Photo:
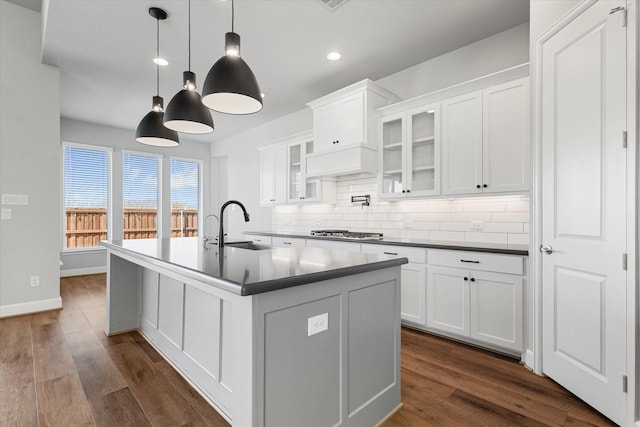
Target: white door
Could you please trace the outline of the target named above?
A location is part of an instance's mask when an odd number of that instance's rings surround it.
[[[542,130],[542,242],[549,252],[542,255],[543,329],[543,372],[618,424],[626,424],[626,396],[622,388],[627,365],[626,320],[626,292],[627,280],[622,261],[626,248],[626,210],[625,197],[626,152],[622,143],[622,134],[625,127],[626,65],[626,43],[625,28],[621,26],[620,12],[609,14],[612,8],[625,5],[624,1],[598,1],[542,44],[541,104]]]

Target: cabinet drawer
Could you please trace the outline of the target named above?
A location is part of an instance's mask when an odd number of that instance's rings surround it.
[[[479,270],[521,275],[524,273],[524,261],[522,257],[518,256],[476,252],[464,251],[431,250],[430,249],[427,256],[429,265],[436,265],[460,268],[464,268],[470,270]]]
[[[244,238],[247,240],[249,240],[256,244],[267,245],[269,246],[272,245],[272,237],[270,236],[258,235],[246,235],[245,233]]]
[[[311,247],[331,249],[347,251],[352,252],[360,252],[360,244],[357,242],[344,242],[332,240],[310,239],[306,239],[306,246]]]
[[[410,263],[415,263],[426,264],[426,249],[403,246],[396,246],[381,244],[361,244],[361,252],[368,253],[394,255],[407,258]]]
[[[279,247],[305,247],[305,239],[296,238],[280,237],[273,236],[271,245]]]

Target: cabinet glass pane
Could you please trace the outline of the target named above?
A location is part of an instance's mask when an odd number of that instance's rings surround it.
[[[410,142],[411,144],[412,173],[411,186],[412,191],[420,191],[431,190],[435,188],[435,158],[434,145],[435,141],[434,126],[434,110],[423,112],[411,116],[411,125],[412,133]]]
[[[302,189],[301,186],[301,145],[294,145],[289,147],[289,174],[288,197],[290,199],[296,199],[300,197]]]
[[[383,159],[382,162],[382,192],[388,194],[401,192],[403,188],[403,180],[402,171],[403,167],[402,126],[402,119],[396,119],[382,124]]]

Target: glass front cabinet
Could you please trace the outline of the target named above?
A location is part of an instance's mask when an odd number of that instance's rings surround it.
[[[440,194],[439,171],[439,110],[437,105],[430,105],[403,112],[382,117],[379,121],[379,193],[381,198],[401,198],[436,195]]]
[[[305,160],[307,155],[313,153],[314,147],[311,132],[301,136],[287,145],[287,160],[288,164],[287,171],[287,199],[289,203],[316,201],[321,201],[321,181],[317,178],[306,178],[306,164]]]

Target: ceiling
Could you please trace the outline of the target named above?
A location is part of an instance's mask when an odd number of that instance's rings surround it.
[[[307,102],[364,78],[378,79],[525,22],[529,20],[529,0],[350,0],[332,11],[319,0],[236,0],[235,5],[235,30],[242,37],[241,54],[254,72],[266,97],[262,112],[245,116],[231,116],[214,112],[215,132],[204,136],[186,136],[191,140],[211,142],[304,108]],[[43,61],[61,68],[61,116],[134,130],[149,109],[156,87],[155,76],[156,22],[147,12],[153,6],[164,8],[170,17],[160,23],[160,52],[171,64],[160,69],[160,93],[166,104],[181,87],[183,71],[187,69],[187,0],[50,0],[44,34]],[[200,89],[210,67],[223,54],[224,34],[231,29],[231,2],[222,0],[192,0],[192,55],[191,70],[196,73]],[[342,59],[335,62],[326,60],[326,54],[333,49],[342,53]]]

